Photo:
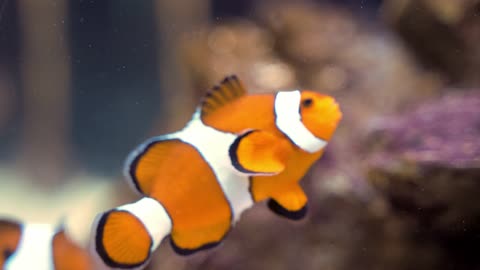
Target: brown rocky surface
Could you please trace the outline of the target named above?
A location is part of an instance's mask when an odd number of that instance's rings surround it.
[[[478,72],[480,65],[480,22],[480,0],[460,0],[456,1],[444,0],[388,0],[384,2],[383,12],[384,18],[405,41],[415,55],[423,64],[431,69],[441,73],[454,84],[467,86],[478,86],[480,79]]]

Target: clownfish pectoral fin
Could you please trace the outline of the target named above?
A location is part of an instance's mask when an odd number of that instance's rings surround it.
[[[148,140],[139,146],[133,151],[128,156],[124,166],[124,174],[130,187],[142,195],[147,195],[156,176],[158,176],[159,171],[158,167],[160,163],[172,156],[169,151],[176,140],[169,139],[168,135],[164,135],[166,136],[154,137]]]
[[[230,147],[229,152],[232,164],[239,172],[255,175],[273,175],[282,172],[285,168],[287,158],[289,154],[290,148],[287,140],[279,137],[269,132],[258,130],[250,130],[241,135],[234,141]]]
[[[300,186],[296,184],[287,191],[282,192],[275,196],[270,199],[267,204],[270,209],[275,213],[286,218],[293,220],[299,220],[305,217],[307,210],[307,204],[308,200],[306,195]]]
[[[154,199],[146,197],[134,203],[121,206],[101,214],[97,218],[92,228],[91,253],[96,258],[100,268],[105,267],[112,269],[142,269],[148,264],[152,253],[166,236],[171,232],[172,222],[164,207],[159,202]]]
[[[222,82],[218,85],[214,86],[204,97],[200,105],[201,118],[205,116],[226,104],[246,94],[246,90],[241,81],[237,77],[236,75],[230,75],[232,76],[225,77]]]

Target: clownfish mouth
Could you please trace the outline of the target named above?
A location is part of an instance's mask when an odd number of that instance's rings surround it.
[[[341,120],[342,116],[339,105],[334,98],[330,97],[328,97],[323,99],[319,110],[322,112],[319,114],[319,118],[323,119],[332,123],[332,124],[336,124]]]
[[[303,121],[307,128],[318,138],[325,141],[329,141],[333,135],[339,123],[342,118],[342,113],[339,105],[333,97],[326,97],[322,98],[321,102],[318,108],[318,113],[315,114],[315,119],[312,121],[305,118]]]

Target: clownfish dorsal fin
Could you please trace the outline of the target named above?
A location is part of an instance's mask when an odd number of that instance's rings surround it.
[[[231,75],[226,77],[222,80],[220,84],[215,86],[207,92],[200,104],[200,116],[203,117],[215,111],[219,108],[245,95],[246,94],[246,90],[242,83],[236,75]]]

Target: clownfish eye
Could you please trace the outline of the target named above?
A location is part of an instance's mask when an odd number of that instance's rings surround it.
[[[302,107],[306,107],[307,108],[312,106],[313,104],[313,99],[311,98],[306,98],[308,99],[304,99],[301,103]]]
[[[8,259],[13,253],[13,252],[7,249],[7,251],[6,249],[3,253],[4,260],[8,260]]]

